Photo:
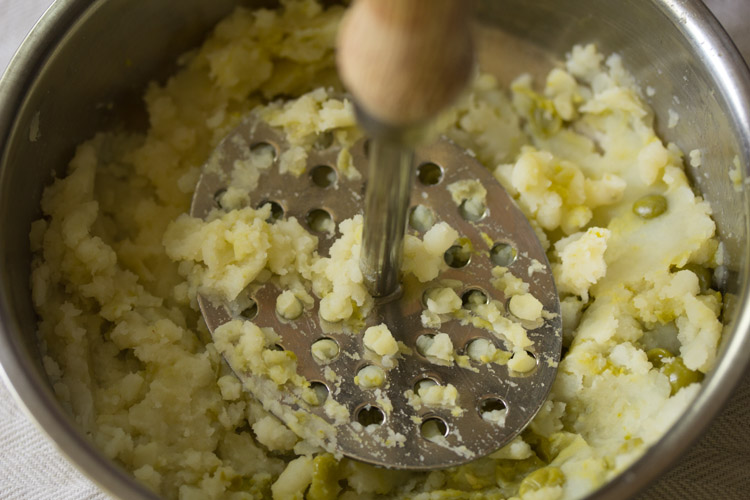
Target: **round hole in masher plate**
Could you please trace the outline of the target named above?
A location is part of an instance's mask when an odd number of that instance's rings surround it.
[[[242,319],[250,321],[254,320],[258,314],[258,305],[256,301],[251,298],[247,306],[241,311],[240,315]]]
[[[315,185],[322,188],[327,188],[335,185],[337,181],[337,173],[335,169],[328,165],[319,165],[311,169],[310,174],[312,180]]]
[[[277,155],[277,151],[275,147],[271,144],[267,142],[257,142],[250,147],[250,151],[253,156],[259,157],[262,155],[266,155],[270,156],[271,161],[275,160]]]
[[[534,359],[536,365],[537,363],[538,365],[538,360],[536,356],[532,351],[527,350],[525,351],[528,356]]]
[[[282,206],[278,202],[271,200],[265,200],[258,204],[257,209],[261,209],[267,205],[271,206],[269,215],[266,220],[266,222],[273,224],[284,217],[284,210]]]
[[[478,409],[479,413],[483,420],[499,425],[504,425],[508,409],[507,405],[503,400],[498,397],[491,396],[484,398],[479,402]]]
[[[369,404],[365,404],[356,411],[355,418],[358,423],[365,427],[372,425],[381,425],[385,422],[386,416],[383,410],[376,406]]]
[[[275,306],[276,315],[281,321],[292,322],[298,319],[304,313],[304,306],[298,297],[292,292],[287,290],[276,297]]]
[[[485,218],[488,212],[485,204],[480,200],[466,199],[461,202],[458,208],[459,214],[463,219],[469,222],[477,222]]]
[[[431,162],[427,162],[420,165],[417,170],[417,176],[422,185],[428,186],[437,185],[442,180],[443,174],[443,169],[437,164]]]
[[[335,230],[335,224],[330,213],[323,209],[313,209],[306,214],[306,223],[311,230],[318,233],[325,233],[332,234]]]
[[[511,245],[507,243],[497,243],[492,248],[490,252],[490,258],[493,264],[497,266],[508,267],[514,262],[517,256],[517,250]]]
[[[222,204],[222,199],[227,190],[226,188],[220,188],[214,193],[213,198],[215,206],[219,208],[224,208]]]
[[[313,144],[313,148],[320,151],[325,150],[329,148],[333,145],[334,140],[334,136],[332,131],[329,130],[318,134]]]
[[[476,288],[470,288],[464,292],[461,296],[462,302],[462,308],[470,310],[477,306],[487,304],[489,299],[486,293],[480,289]]]
[[[330,390],[326,384],[320,381],[310,381],[310,387],[315,395],[316,401],[310,404],[314,406],[319,406],[325,403],[330,393]]]
[[[424,357],[428,357],[426,352],[432,344],[436,334],[428,333],[427,334],[423,334],[418,337],[416,341],[416,349],[419,354]]]
[[[429,376],[423,376],[415,381],[413,389],[414,393],[418,395],[420,390],[424,390],[430,387],[440,385],[440,382],[436,378]]]
[[[453,245],[444,253],[444,260],[448,266],[456,269],[465,267],[471,261],[471,254],[469,250],[460,245]]]
[[[524,375],[529,375],[538,367],[538,360],[535,354],[528,350],[524,351],[516,352],[511,356],[509,363],[509,369],[517,374]],[[519,356],[522,358],[519,360]]]
[[[382,367],[372,364],[367,364],[359,369],[355,377],[355,382],[361,389],[375,389],[382,386],[386,380],[386,374]]]
[[[311,353],[316,362],[322,364],[326,364],[337,358],[340,352],[339,344],[335,340],[325,337],[314,342],[311,346]]]
[[[449,426],[445,420],[436,416],[430,416],[424,420],[420,426],[420,432],[423,438],[430,441],[434,441],[440,438],[443,438],[447,436],[449,432]]]
[[[408,218],[409,226],[413,229],[420,232],[426,232],[435,224],[436,218],[432,209],[422,204],[414,206],[410,209]]]
[[[428,308],[428,300],[433,296],[431,295],[440,289],[436,287],[431,287],[426,289],[425,289],[422,294],[421,300],[421,304],[423,308]]]
[[[483,337],[479,337],[469,340],[464,347],[462,352],[469,357],[472,361],[480,363],[488,363],[493,361],[497,361],[497,354],[499,350],[491,340]],[[507,354],[507,358],[509,358],[511,354]]]

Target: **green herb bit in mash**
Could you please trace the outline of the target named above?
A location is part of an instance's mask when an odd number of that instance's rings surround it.
[[[44,217],[31,226],[32,292],[44,365],[58,399],[94,444],[146,486],[167,499],[203,499],[444,498],[580,498],[601,486],[643,454],[680,416],[698,393],[700,378],[713,368],[721,331],[721,298],[698,268],[715,269],[719,245],[709,205],[691,190],[678,149],[659,140],[624,59],[600,54],[593,45],[576,46],[542,83],[520,76],[509,91],[481,70],[467,92],[435,126],[482,161],[522,209],[549,255],[562,303],[567,348],[548,399],[523,434],[495,453],[455,469],[427,472],[392,471],[332,457],[315,444],[315,421],[300,421],[293,431],[269,413],[233,376],[218,353],[245,349],[247,367],[268,370],[280,384],[303,384],[291,352],[274,350],[274,334],[246,321],[228,325],[213,344],[197,306],[198,293],[232,299],[256,280],[276,280],[286,295],[276,304],[282,317],[293,317],[320,297],[322,316],[361,325],[373,304],[357,270],[362,217],[338,223],[338,237],[327,258],[316,254],[317,240],[292,218],[266,222],[271,210],[244,208],[242,190],[258,181],[252,169],[268,166],[262,154],[239,170],[221,201],[225,209],[206,221],[187,217],[194,185],[211,150],[251,111],[284,130],[293,146],[279,164],[292,175],[298,175],[308,152],[335,142],[343,147],[335,167],[345,175],[356,175],[347,147],[361,137],[350,105],[324,88],[340,89],[334,65],[334,41],[343,7],[325,8],[314,0],[283,0],[277,10],[239,8],[216,26],[201,47],[182,57],[179,69],[167,82],[149,84],[144,97],[150,125],[143,132],[103,132],[78,147],[66,173],[45,190],[41,205]],[[413,218],[424,235],[406,238],[404,272],[426,283],[474,252],[452,228],[421,213]],[[465,308],[453,297],[436,298],[433,308],[473,315],[478,327],[504,327],[520,351],[479,344],[468,349],[468,361],[529,364],[522,353],[525,334],[502,322],[505,305],[490,301]],[[493,285],[508,296],[522,297],[528,290],[509,273],[508,263],[496,263]],[[455,399],[450,386],[434,386],[411,396],[416,404],[450,405]],[[311,387],[296,388],[344,421],[346,410]],[[657,191],[662,197],[643,218],[633,215],[634,203]],[[514,299],[512,309],[523,318],[536,317],[538,307],[529,299]],[[373,349],[388,357],[394,346],[381,332],[370,339]],[[323,343],[313,351],[321,363],[343,353]],[[669,348],[670,356],[647,354],[646,346]],[[439,327],[441,313],[427,312],[423,320]],[[365,372],[362,382],[372,386],[378,375]],[[338,375],[327,370],[326,379],[334,389]],[[443,254],[455,244],[454,254],[446,264]]]

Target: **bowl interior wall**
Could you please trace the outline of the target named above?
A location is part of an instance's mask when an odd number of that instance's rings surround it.
[[[15,64],[0,90],[0,100],[7,99],[15,108],[5,108],[0,115],[0,215],[1,309],[4,332],[20,365],[30,378],[44,379],[35,338],[35,318],[29,294],[30,254],[28,238],[30,223],[40,216],[39,204],[42,190],[56,176],[61,176],[77,145],[100,130],[115,127],[145,128],[147,121],[140,95],[150,79],[163,79],[174,70],[177,56],[200,43],[209,28],[238,3],[232,0],[184,0],[169,2],[96,1],[69,0],[60,2],[46,20],[47,32],[36,31],[36,52],[20,53],[36,63],[24,68]],[[727,91],[714,71],[714,55],[698,51],[701,41],[685,34],[685,27],[671,20],[660,2],[553,0],[482,1],[478,18],[478,47],[482,64],[506,82],[523,70],[541,76],[576,43],[596,42],[602,53],[619,52],[642,86],[658,90],[648,101],[656,111],[658,133],[687,152],[695,148],[703,149],[703,166],[689,172],[714,209],[714,215],[729,256],[728,290],[744,290],[746,270],[744,244],[747,240],[747,204],[743,194],[734,191],[727,173],[736,154],[744,165],[749,164],[747,138],[742,136]],[[104,484],[126,496],[130,486],[117,479]],[[676,127],[668,129],[665,118],[671,108],[681,116]],[[76,15],[70,30],[53,23],[54,18]],[[242,2],[256,6],[262,2]],[[37,123],[39,136],[34,138]]]

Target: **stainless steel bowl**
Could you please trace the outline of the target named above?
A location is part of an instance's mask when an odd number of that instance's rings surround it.
[[[62,175],[76,145],[102,128],[146,126],[140,95],[147,81],[168,75],[178,54],[198,44],[208,29],[239,2],[232,0],[188,0],[155,2],[124,0],[60,0],[48,11],[18,52],[0,83],[0,320],[0,357],[7,381],[30,414],[77,466],[100,485],[121,498],[156,498],[123,470],[108,460],[82,435],[54,397],[42,367],[35,336],[35,317],[29,291],[30,255],[28,235],[31,221],[38,217],[41,191],[53,174]],[[618,51],[642,85],[660,89],[650,102],[659,117],[665,117],[677,98],[681,104],[679,124],[671,130],[658,120],[658,132],[687,151],[700,146],[704,151],[703,175],[693,175],[694,181],[712,205],[719,232],[727,248],[725,330],[718,363],[688,411],[664,437],[624,473],[593,494],[592,498],[627,498],[656,478],[701,434],[729,396],[750,362],[750,298],[748,294],[749,257],[747,249],[749,204],[744,191],[736,192],[727,174],[736,154],[745,174],[750,163],[750,73],[731,42],[709,11],[697,0],[662,0],[617,2],[569,0],[488,0],[481,2],[477,18],[480,55],[483,64],[504,79],[525,69],[542,74],[575,43],[596,42],[604,53]]]

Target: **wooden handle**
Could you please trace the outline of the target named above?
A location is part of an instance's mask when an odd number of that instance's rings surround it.
[[[339,32],[337,58],[339,73],[344,84],[366,114],[386,125],[398,127],[415,125],[428,119],[453,101],[466,83],[472,71],[473,55],[470,24],[473,2],[457,0],[357,0],[346,15]]]

